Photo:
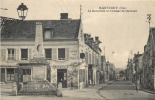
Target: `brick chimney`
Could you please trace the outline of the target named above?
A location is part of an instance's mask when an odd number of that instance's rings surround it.
[[[61,13],[60,16],[61,18],[59,19],[68,19],[68,13]]]

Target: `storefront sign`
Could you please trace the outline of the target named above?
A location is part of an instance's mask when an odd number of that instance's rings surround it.
[[[67,69],[69,67],[67,66],[53,66],[57,69]]]
[[[76,50],[71,50],[70,53],[70,59],[75,60],[73,59],[78,59],[78,51]]]

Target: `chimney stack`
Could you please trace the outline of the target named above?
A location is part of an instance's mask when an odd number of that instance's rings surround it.
[[[98,35],[97,37],[96,35],[95,40],[98,41],[99,39]]]
[[[62,13],[60,14],[61,18],[59,19],[68,19],[68,13]]]

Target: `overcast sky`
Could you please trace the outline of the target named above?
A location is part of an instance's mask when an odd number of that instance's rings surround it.
[[[1,0],[1,6],[2,8],[6,8],[9,10],[0,10],[2,16],[14,18],[18,18],[17,12],[16,10],[18,6],[22,3],[24,3],[29,8],[28,13],[26,20],[41,19],[60,19],[60,13],[69,13],[69,18],[75,19],[79,19],[80,17],[80,3],[82,6],[82,11],[83,29],[84,33],[91,33],[91,36],[99,36],[99,38],[102,42],[99,47],[103,50],[104,45],[105,47],[105,53],[107,58],[109,58],[109,61],[114,63],[117,69],[118,68],[125,68],[131,50],[133,51],[133,55],[138,52],[143,53],[144,51],[144,45],[145,45],[147,41],[149,28],[149,24],[147,22],[147,14],[151,14],[152,20],[150,27],[155,27],[155,0]],[[121,10],[135,10],[138,12],[88,12],[88,10],[99,10],[99,7],[118,7],[118,8],[122,7],[126,9],[118,9]],[[104,10],[117,10],[115,9],[101,9]],[[111,53],[114,52],[113,54]]]

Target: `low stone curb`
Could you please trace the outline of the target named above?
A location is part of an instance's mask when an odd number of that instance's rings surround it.
[[[151,91],[143,89],[140,89],[141,91],[153,94],[155,94],[155,91]],[[134,83],[130,82],[127,83],[130,83],[134,88],[136,85]]]
[[[141,91],[153,94],[155,94],[155,92],[154,91],[142,90]]]

